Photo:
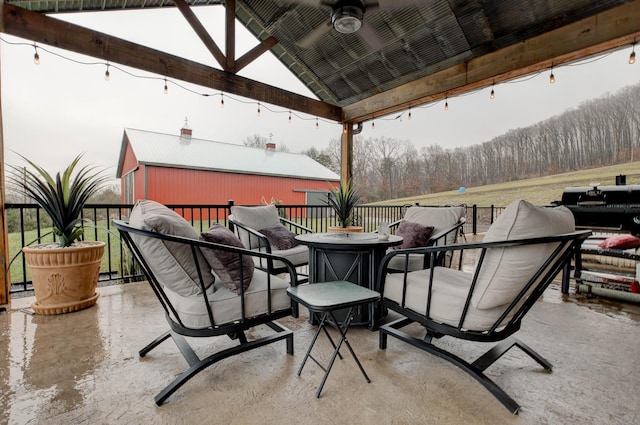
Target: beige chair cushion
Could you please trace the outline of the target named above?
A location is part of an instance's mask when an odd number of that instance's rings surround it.
[[[242,319],[241,298],[221,282],[217,282],[206,291],[216,325],[221,325]],[[182,296],[167,289],[167,296],[180,316],[186,326],[193,328],[205,328],[210,326],[208,315],[203,295]],[[245,299],[245,317],[249,318],[269,313],[267,290],[267,274],[260,270],[255,270],[252,280],[247,291],[244,295]],[[288,282],[275,276],[271,276],[271,298],[272,312],[290,308],[291,302],[287,294]]]
[[[280,224],[277,208],[273,205],[268,205],[264,206],[249,207],[243,206],[231,206],[232,219],[257,231],[266,228]],[[245,247],[252,249],[260,247],[258,238],[254,237],[249,238],[249,234],[242,229],[239,229],[239,235],[241,240]]]
[[[421,225],[425,227],[433,227],[432,235],[436,234],[456,224],[464,214],[465,208],[461,206],[451,207],[426,207],[412,206],[407,209],[403,220]],[[408,271],[416,271],[424,268],[424,255],[420,254],[409,254],[409,260]],[[388,268],[394,270],[405,270],[406,255],[399,255],[392,258],[388,264]],[[444,244],[456,244],[457,232],[453,232],[445,236]]]
[[[509,304],[522,289],[533,275],[551,254],[558,244],[538,244],[534,246],[527,246],[493,249],[487,251],[478,279],[471,302],[477,309],[489,309],[505,304]],[[538,207],[522,199],[509,204],[502,213],[490,227],[484,238],[484,242],[512,240],[556,235],[575,231],[574,217],[570,210],[564,206],[552,208]]]
[[[158,239],[132,234],[132,238],[151,268],[155,276],[162,285],[183,296],[199,294],[201,290],[198,275],[198,271],[190,247],[185,244],[163,241]],[[199,235],[191,225],[180,215],[163,205],[152,200],[139,200],[130,213],[129,224],[134,227],[163,234],[199,239]],[[211,272],[208,264],[201,252],[197,249],[198,262],[201,266],[200,271],[207,287],[211,286],[215,279]]]
[[[404,216],[404,220],[420,224],[423,226],[434,226],[433,235],[456,224],[464,214],[465,208],[461,206],[451,207],[428,207],[412,206],[407,209]],[[447,245],[455,243],[456,236],[455,231],[453,234],[447,235],[446,242]]]
[[[298,266],[307,264],[309,260],[309,256],[308,247],[304,245],[299,245],[287,250],[276,250],[272,249],[272,254],[285,258],[291,262],[294,266]],[[254,262],[257,267],[265,268],[267,266],[266,259],[262,258],[254,257]],[[273,263],[273,267],[277,269],[285,266],[281,261],[275,260]],[[266,252],[266,248],[262,248],[257,251],[259,252]]]
[[[471,273],[443,267],[435,267],[432,294],[429,317],[434,321],[452,326],[458,326],[473,276]],[[428,301],[428,284],[431,270],[427,269],[407,273],[407,288],[405,306],[409,309],[421,315],[425,315]],[[463,327],[468,330],[483,331],[490,329],[506,308],[506,305],[490,309],[478,309],[470,305]],[[383,297],[401,304],[402,300],[402,290],[404,282],[404,274],[387,274]],[[510,314],[502,323],[506,323],[511,317]]]

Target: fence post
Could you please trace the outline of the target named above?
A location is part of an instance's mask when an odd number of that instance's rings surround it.
[[[493,203],[490,207],[490,224],[493,224],[494,218],[494,207]]]
[[[473,235],[476,235],[477,233],[477,205],[475,204],[473,204],[472,209],[472,231]]]
[[[232,232],[234,232],[234,228],[232,223],[229,220],[228,222],[228,218],[231,213],[231,208],[234,204],[234,200],[228,200],[227,207],[228,205],[228,211],[226,215],[225,220],[226,221],[229,228]]]

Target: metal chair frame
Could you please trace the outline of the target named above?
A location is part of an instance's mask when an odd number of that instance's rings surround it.
[[[206,305],[210,325],[205,328],[193,328],[186,325],[166,294],[163,286],[138,247],[132,238],[132,234],[161,240],[189,245],[195,263],[199,268],[197,251],[202,247],[233,252],[241,256],[251,256],[271,261],[276,260],[283,262],[291,284],[295,287],[297,280],[296,272],[292,264],[285,259],[268,253],[261,253],[240,248],[188,238],[161,234],[136,228],[121,220],[113,220],[113,225],[119,232],[123,240],[140,266],[163,309],[170,329],[159,336],[139,351],[140,357],[144,357],[152,350],[164,341],[170,338],[174,341],[189,367],[155,396],[155,403],[160,406],[178,389],[194,376],[211,365],[229,357],[282,340],[286,340],[286,352],[292,356],[294,349],[293,332],[275,321],[288,316],[298,317],[298,306],[293,300],[289,309],[271,311],[271,291],[267,291],[269,313],[254,317],[246,317],[244,291],[242,286],[238,295],[241,299],[242,319],[233,322],[221,324],[215,323],[202,275],[198,273],[202,302]],[[239,344],[213,353],[204,358],[200,359],[184,337],[203,338],[226,335],[233,340],[237,340]],[[272,329],[275,333],[250,341],[243,332],[262,324]],[[271,275],[268,279],[269,289],[271,284]]]
[[[250,244],[254,237],[258,240],[258,247],[251,250],[254,251],[260,251],[272,254],[273,250],[271,244],[266,236],[255,229],[245,224],[239,222],[232,217],[229,217],[229,227],[239,238],[240,236],[238,229],[242,229],[248,233]],[[272,274],[278,274],[287,271],[285,267],[275,267],[271,258],[265,258],[263,262],[262,260],[255,266],[262,270]],[[308,233],[313,233],[313,230],[285,218],[279,217],[281,223],[297,234]],[[296,274],[303,277],[296,282],[299,284],[308,282],[308,274],[301,273],[298,269]],[[295,265],[296,268],[308,265],[308,261],[307,263]]]
[[[381,326],[379,330],[379,349],[386,349],[388,334],[450,362],[459,367],[479,382],[493,394],[507,409],[516,414],[520,407],[508,394],[483,373],[484,371],[510,349],[515,346],[519,347],[545,369],[551,372],[552,364],[512,335],[520,329],[521,321],[547,287],[561,271],[568,276],[572,257],[578,252],[582,243],[592,232],[585,230],[561,235],[508,241],[457,244],[446,246],[400,250],[387,254],[383,260],[379,269],[377,290],[384,294],[385,278],[387,273],[386,266],[393,256],[406,254],[406,251],[422,253],[429,257],[431,264],[428,281],[423,282],[429,289],[429,301],[424,313],[418,313],[405,306],[407,275],[405,271],[403,298],[401,304],[383,297],[382,302],[383,306],[400,314],[404,317]],[[548,243],[558,243],[557,247],[503,312],[490,329],[476,331],[463,328],[482,264],[488,250],[499,248],[507,248]],[[470,287],[465,300],[462,314],[457,326],[437,322],[430,317],[430,305],[435,263],[443,251],[459,252],[461,258],[463,251],[480,250],[480,254]],[[469,362],[433,344],[433,338],[438,339],[444,336],[479,342],[495,342],[502,341],[473,362]],[[417,323],[424,327],[426,333],[423,339],[416,338],[400,330],[411,323]],[[505,323],[502,322],[512,313],[512,318]]]

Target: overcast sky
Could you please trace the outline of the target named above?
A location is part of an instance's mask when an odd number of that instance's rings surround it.
[[[85,162],[107,167],[110,175],[115,176],[124,127],[177,135],[187,116],[194,137],[237,144],[253,134],[272,138],[277,144],[284,144],[292,152],[299,152],[314,146],[320,150],[328,146],[330,139],[340,137],[341,126],[320,119],[318,130],[315,118],[298,113],[288,124],[288,111],[276,106],[264,105],[258,118],[256,102],[230,95],[224,95],[225,107],[220,107],[220,92],[175,81],[196,93],[182,89],[169,80],[169,94],[164,94],[164,77],[112,64],[109,82],[104,79],[106,67],[103,61],[46,46],[39,47],[40,65],[34,65],[32,41],[0,34],[2,106],[6,163],[17,165],[24,164],[12,151],[23,154],[53,173],[66,166],[75,155],[84,151]],[[509,130],[530,125],[578,106],[581,102],[615,92],[640,80],[640,64],[628,65],[629,47],[575,64],[554,68],[556,83],[550,84],[548,71],[495,86],[495,99],[489,100],[490,88],[448,99],[449,111],[444,111],[444,102],[413,109],[411,121],[405,113],[402,119],[375,119],[375,130],[368,121],[361,136],[368,138],[385,137],[408,140],[416,147],[438,144],[447,149],[485,142]],[[85,13],[53,16],[212,66],[219,67],[176,8],[161,10]],[[310,97],[311,93],[268,52],[239,74]],[[220,6],[194,8],[196,13],[220,46],[224,46],[224,9]],[[238,57],[256,44],[255,40],[238,24]],[[117,67],[136,75],[151,78],[138,78],[121,71]]]

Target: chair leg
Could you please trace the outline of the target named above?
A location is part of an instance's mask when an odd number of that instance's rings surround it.
[[[171,336],[170,331],[167,331],[161,335],[149,344],[139,351],[139,356],[141,357],[145,357],[145,355],[153,349]]]
[[[155,396],[154,400],[158,406],[162,405],[173,393],[199,372],[216,363],[231,356],[255,349],[286,338],[287,353],[293,354],[293,332],[287,328],[276,322],[269,322],[264,323],[276,332],[276,333],[251,341],[247,341],[238,345],[216,352],[200,360],[191,347],[183,336],[172,332],[168,332],[157,339],[153,343],[146,347],[146,352],[171,336],[190,367],[176,378],[166,387],[159,393]]]
[[[467,373],[479,382],[488,390],[510,411],[514,414],[518,413],[520,406],[503,390],[482,372],[513,346],[517,346],[533,358],[547,370],[551,370],[551,364],[530,348],[513,337],[509,338],[490,350],[473,363],[469,363],[463,359],[424,340],[418,339],[399,330],[399,328],[413,322],[409,319],[400,319],[380,327],[380,348],[386,348],[386,334],[391,335],[422,350],[435,355],[457,366]]]
[[[539,354],[521,341],[514,337],[510,337],[495,346],[472,363],[473,366],[482,371],[489,367],[503,355],[513,347],[516,346],[532,358],[545,369],[548,371],[552,371],[552,364]]]

